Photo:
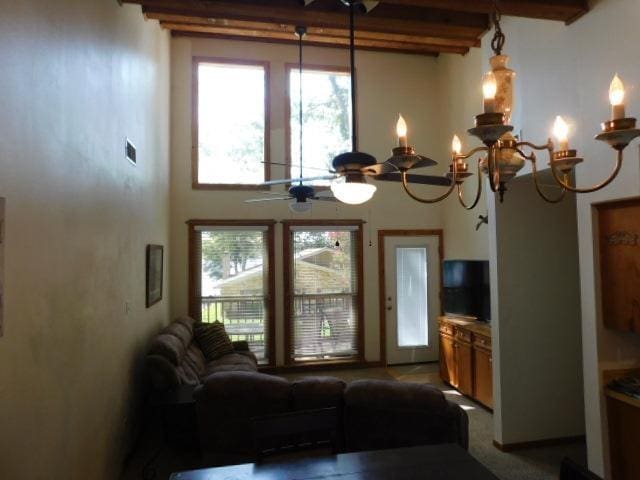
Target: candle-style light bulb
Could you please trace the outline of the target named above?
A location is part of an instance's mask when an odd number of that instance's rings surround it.
[[[616,73],[610,85],[609,93],[609,97],[612,108],[612,120],[620,119],[625,117],[625,107],[624,102],[625,92],[624,85],[619,76]]]
[[[404,119],[400,113],[398,120],[396,128],[397,133],[399,140],[399,147],[407,147],[408,143],[407,142],[407,125]]]
[[[454,155],[460,155],[460,154],[462,150],[462,146],[461,141],[457,135],[454,135],[453,138],[451,147]]]
[[[484,75],[482,87],[484,102],[484,113],[494,113],[495,109],[495,98],[497,91],[497,83],[495,75],[493,72],[489,72]]]
[[[569,127],[568,125],[561,116],[557,116],[555,122],[554,121],[553,133],[560,145],[559,151],[567,151],[569,148],[568,137],[569,131]]]

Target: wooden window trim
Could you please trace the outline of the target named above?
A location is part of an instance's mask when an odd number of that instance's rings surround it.
[[[386,322],[385,281],[385,238],[391,236],[399,237],[406,236],[436,236],[439,240],[439,248],[438,252],[441,272],[440,279],[440,315],[444,314],[443,296],[444,274],[443,264],[444,260],[444,234],[442,229],[416,229],[410,230],[394,229],[392,230],[378,230],[378,277],[379,299],[380,349],[380,360],[385,367],[387,365],[386,338],[387,333],[386,328]]]
[[[360,363],[364,362],[364,287],[363,283],[364,275],[364,263],[363,220],[291,220],[283,221],[283,263],[284,291],[284,340],[285,366],[303,366],[316,367],[320,365]],[[357,339],[357,346],[358,354],[353,357],[337,360],[319,361],[315,360],[305,361],[294,361],[291,356],[292,352],[293,331],[291,310],[293,305],[291,292],[292,282],[292,271],[290,259],[292,251],[291,233],[292,227],[302,227],[330,227],[353,226],[357,227],[356,234],[356,259],[357,263],[356,278],[358,284],[357,301],[358,310],[357,319],[358,334]]]
[[[292,71],[299,70],[299,64],[293,63],[286,63],[285,66],[285,153],[286,164],[285,169],[285,178],[291,178],[292,172],[291,168],[293,161],[291,154],[291,110],[291,94],[290,75]],[[343,73],[350,74],[350,68],[342,66],[332,66],[303,63],[303,70],[334,73]],[[317,191],[328,190],[329,186],[313,186]]]
[[[201,273],[201,265],[199,260],[196,256],[197,246],[197,227],[218,226],[230,228],[244,226],[267,227],[267,260],[268,264],[267,283],[268,290],[267,321],[267,327],[268,331],[266,348],[269,362],[259,367],[272,367],[276,365],[276,332],[275,307],[275,220],[214,220],[206,219],[200,220],[194,219],[186,222],[188,226],[188,256],[189,260],[188,275],[189,315],[199,321],[201,317],[201,311],[196,299],[196,290]]]
[[[259,66],[263,68],[265,73],[264,82],[264,111],[265,115],[264,124],[264,177],[265,181],[271,180],[270,155],[270,62],[265,61],[205,56],[193,56],[192,61],[192,150],[191,158],[192,188],[196,190],[267,190],[271,187],[254,184],[234,184],[200,183],[198,179],[198,168],[199,164],[198,151],[199,140],[198,83],[198,68],[201,63],[208,63],[234,65]]]

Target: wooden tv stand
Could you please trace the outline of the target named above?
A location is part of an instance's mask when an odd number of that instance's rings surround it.
[[[461,393],[473,399],[489,408],[493,408],[493,388],[491,328],[488,324],[474,320],[461,318],[442,316],[439,320],[440,364],[440,376],[444,382],[454,387]]]

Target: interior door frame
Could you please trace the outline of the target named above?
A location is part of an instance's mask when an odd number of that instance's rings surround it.
[[[442,296],[443,288],[443,274],[442,269],[444,258],[444,237],[442,229],[415,229],[411,230],[401,229],[395,229],[393,230],[378,230],[378,244],[379,298],[380,347],[380,361],[384,366],[388,365],[387,360],[387,350],[386,346],[387,336],[386,332],[387,328],[387,318],[385,304],[386,293],[385,250],[385,239],[388,237],[426,237],[433,236],[438,237],[439,243],[438,251],[441,269],[439,294],[440,298],[440,313],[442,316],[443,310]]]

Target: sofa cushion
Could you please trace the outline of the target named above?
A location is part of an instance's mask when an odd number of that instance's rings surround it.
[[[357,380],[350,383],[345,390],[344,397],[345,404],[349,406],[362,406],[375,409],[412,409],[425,410],[436,414],[444,412],[447,407],[447,402],[442,392],[433,386],[422,384],[382,380]]]
[[[186,349],[192,343],[193,337],[193,331],[189,329],[186,325],[180,322],[173,322],[162,330],[160,333],[163,334],[169,334],[174,336],[180,340],[183,344]]]
[[[196,340],[206,359],[211,361],[223,356],[234,352],[233,345],[222,323],[216,321],[212,323],[199,323],[194,326],[194,335]]]
[[[341,410],[343,399],[343,393],[346,385],[344,381],[334,377],[316,376],[312,377],[308,377],[292,382],[291,386],[293,406],[293,410],[304,410],[335,407]]]
[[[159,334],[153,341],[149,353],[153,355],[158,355],[164,357],[176,367],[180,365],[184,356],[186,351],[185,346],[179,338],[171,334],[165,333]]]
[[[187,349],[183,362],[188,363],[191,367],[196,372],[198,376],[204,375],[206,371],[206,367],[207,363],[203,353],[194,342]]]
[[[207,363],[205,373],[208,375],[218,372],[229,371],[257,371],[257,365],[254,359],[250,356],[244,355],[241,353],[230,353]]]

